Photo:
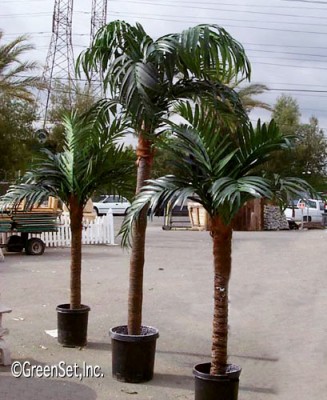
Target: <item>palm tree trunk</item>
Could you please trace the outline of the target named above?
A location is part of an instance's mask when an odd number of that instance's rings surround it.
[[[145,240],[147,221],[147,206],[142,211],[138,222],[134,224],[133,231],[133,238],[130,262],[129,289],[128,302],[128,334],[133,335],[137,335],[141,334],[142,316],[143,288],[144,254],[145,252]],[[139,133],[138,146],[136,151],[138,159],[137,180],[136,195],[144,185],[145,181],[150,178],[153,156],[152,142],[144,137],[143,133]]]
[[[80,308],[81,304],[81,274],[82,252],[82,230],[83,210],[83,206],[80,205],[76,196],[71,196],[70,202],[70,209],[71,231],[72,238],[71,241],[71,264],[70,269],[71,273],[70,280],[70,309],[76,309]]]
[[[232,233],[232,229],[230,225],[226,226],[219,216],[211,217],[211,233],[213,240],[214,272],[214,310],[213,323],[212,346],[211,364],[210,375],[219,375],[225,373],[227,362],[228,323],[228,287],[231,271],[231,255]]]

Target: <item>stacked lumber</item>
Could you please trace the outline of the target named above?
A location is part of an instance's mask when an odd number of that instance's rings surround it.
[[[53,232],[57,230],[57,213],[25,212],[19,212],[11,215],[12,222],[12,228],[19,232],[28,232],[32,233],[49,232]]]
[[[0,231],[1,233],[10,231],[11,229],[12,222],[11,217],[6,214],[4,214],[0,213]]]

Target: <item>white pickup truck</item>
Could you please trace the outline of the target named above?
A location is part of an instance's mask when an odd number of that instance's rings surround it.
[[[315,222],[322,222],[322,215],[324,211],[325,202],[323,200],[307,199],[304,200],[300,199],[298,200],[293,200],[285,210],[284,212],[286,216],[286,218],[296,220],[294,221]]]

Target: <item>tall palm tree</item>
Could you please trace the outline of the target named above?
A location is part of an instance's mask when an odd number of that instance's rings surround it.
[[[34,205],[39,204],[50,196],[54,196],[60,199],[67,207],[70,213],[72,238],[71,247],[70,309],[78,309],[81,305],[81,265],[83,209],[89,199],[96,190],[104,186],[119,194],[125,194],[132,189],[131,181],[134,167],[131,159],[127,157],[122,144],[117,145],[117,141],[125,132],[126,126],[124,121],[117,117],[110,121],[107,117],[97,115],[95,120],[93,111],[83,116],[78,116],[75,111],[64,117],[63,122],[65,130],[65,141],[63,153],[54,153],[45,148],[40,158],[32,170],[26,173],[21,183],[10,187],[5,197],[5,202],[15,207],[25,200],[25,208],[29,209]]]
[[[22,61],[21,59],[24,54],[28,54],[34,48],[31,44],[27,43],[28,37],[26,36],[19,36],[11,42],[5,44],[1,43],[3,36],[3,32],[0,30],[0,96],[4,97],[15,98],[30,102],[34,102],[35,98],[33,94],[33,89],[39,89],[43,87],[40,77],[33,75],[38,68],[38,64],[35,62]]]
[[[98,69],[103,73],[105,85],[111,92],[111,96],[121,104],[131,118],[134,130],[138,137],[137,154],[137,194],[143,186],[145,181],[150,178],[155,146],[155,138],[173,104],[179,99],[209,96],[213,96],[215,106],[220,111],[219,116],[220,120],[232,120],[236,115],[240,118],[247,118],[235,91],[223,83],[230,77],[240,75],[246,78],[250,78],[250,65],[242,46],[222,28],[216,25],[199,25],[188,29],[180,33],[169,34],[154,40],[144,30],[140,23],[133,26],[123,21],[114,21],[99,30],[90,48],[80,55],[77,62],[77,69],[83,69],[85,73]],[[145,236],[148,210],[144,209],[138,223],[134,227],[134,236],[130,262],[130,274],[128,312],[128,333],[135,335],[140,334],[142,319],[143,278]]]
[[[269,89],[266,85],[257,83],[255,84],[249,84],[244,86],[240,86],[241,81],[236,83],[231,86],[236,90],[243,105],[243,106],[248,113],[255,108],[260,108],[264,109],[268,111],[272,111],[272,107],[268,104],[253,97],[259,95],[263,93]]]
[[[225,374],[227,363],[228,315],[228,287],[231,270],[232,221],[234,217],[247,200],[261,197],[283,199],[282,193],[297,193],[310,188],[305,182],[296,178],[280,179],[262,177],[258,172],[263,164],[272,157],[275,153],[288,147],[289,139],[280,133],[273,121],[268,125],[258,123],[255,129],[247,123],[226,134],[226,129],[222,130],[213,110],[209,110],[202,106],[194,107],[189,103],[180,106],[181,115],[188,121],[187,125],[171,125],[176,138],[167,149],[175,168],[176,174],[162,177],[155,180],[149,180],[136,197],[130,208],[121,228],[122,240],[124,244],[128,243],[133,232],[132,227],[137,220],[145,204],[149,205],[153,214],[169,200],[173,205],[180,201],[184,202],[189,198],[201,203],[209,215],[210,225],[210,232],[213,244],[214,274],[214,308],[212,342],[211,375]]]

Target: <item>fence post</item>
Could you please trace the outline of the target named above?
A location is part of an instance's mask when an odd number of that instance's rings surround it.
[[[106,223],[109,228],[109,243],[113,245],[115,244],[114,229],[114,222],[112,209],[109,209],[107,215],[108,219],[107,219]]]

